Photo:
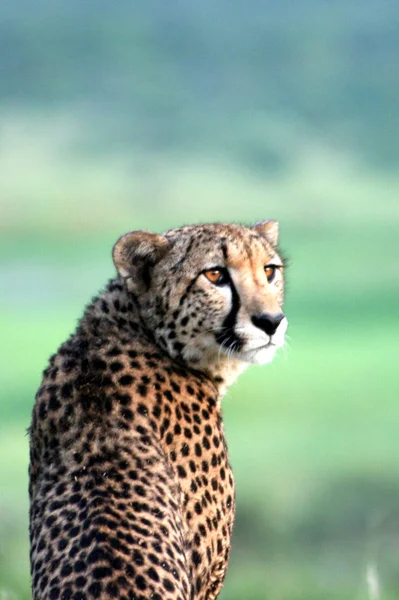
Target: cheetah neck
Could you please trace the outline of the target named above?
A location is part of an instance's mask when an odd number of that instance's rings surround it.
[[[197,370],[203,372],[214,384],[221,398],[226,392],[228,387],[233,384],[238,377],[243,373],[248,366],[248,364],[241,361],[232,359],[231,357],[223,356],[216,356],[213,354],[209,356],[204,356],[203,360],[192,365],[188,364]]]
[[[200,361],[179,360],[171,356],[155,342],[155,337],[142,318],[138,304],[130,293],[126,290],[121,282],[117,280],[111,280],[105,291],[87,309],[82,323],[83,327],[92,335],[100,335],[100,337],[108,337],[113,335],[117,332],[117,337],[124,339],[126,343],[130,338],[133,344],[139,340],[143,348],[146,340],[149,346],[157,346],[157,350],[167,355],[170,360],[204,375],[211,381],[219,398],[223,396],[228,388],[246,368],[248,364],[224,355],[205,352]]]

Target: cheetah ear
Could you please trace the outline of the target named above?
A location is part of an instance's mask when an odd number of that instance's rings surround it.
[[[258,232],[260,234],[265,236],[273,247],[276,247],[278,243],[279,229],[278,222],[273,220],[268,220],[266,221],[258,222],[250,228]]]
[[[113,249],[113,260],[116,268],[120,276],[124,279],[129,290],[137,294],[141,294],[149,289],[151,280],[151,270],[154,266],[166,253],[169,247],[169,243],[166,237],[149,232],[140,230],[128,233],[119,238]]]

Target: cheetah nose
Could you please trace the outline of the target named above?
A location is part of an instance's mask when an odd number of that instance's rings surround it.
[[[282,313],[276,315],[272,315],[268,313],[264,313],[259,316],[253,316],[251,319],[253,324],[257,327],[264,331],[267,335],[272,336],[276,331],[278,327],[281,322],[286,316]]]

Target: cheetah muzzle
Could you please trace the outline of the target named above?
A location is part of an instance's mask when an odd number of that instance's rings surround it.
[[[32,588],[34,600],[80,600],[116,598],[126,600],[213,600],[220,593],[228,562],[235,508],[233,478],[228,459],[221,414],[221,398],[226,388],[249,363],[267,364],[283,344],[288,321],[282,312],[284,288],[284,263],[277,249],[278,223],[269,220],[250,227],[218,224],[187,226],[158,235],[138,230],[122,236],[114,246],[113,256],[118,275],[86,309],[74,334],[51,357],[36,398],[30,431],[30,520]]]

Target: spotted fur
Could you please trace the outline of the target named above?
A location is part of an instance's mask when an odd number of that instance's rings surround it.
[[[236,225],[199,225],[172,230],[161,236],[145,232],[132,232],[118,240],[113,253],[118,275],[87,308],[74,334],[52,356],[37,394],[30,431],[30,520],[32,585],[34,600],[80,600],[116,598],[126,600],[214,600],[219,594],[227,567],[234,516],[234,484],[224,436],[220,401],[225,388],[249,362],[268,362],[283,342],[287,321],[282,314],[284,265],[277,251],[277,225],[270,220],[250,228]],[[215,285],[206,278],[207,269],[223,269],[224,285]],[[274,281],[267,282],[264,266],[275,264]]]

